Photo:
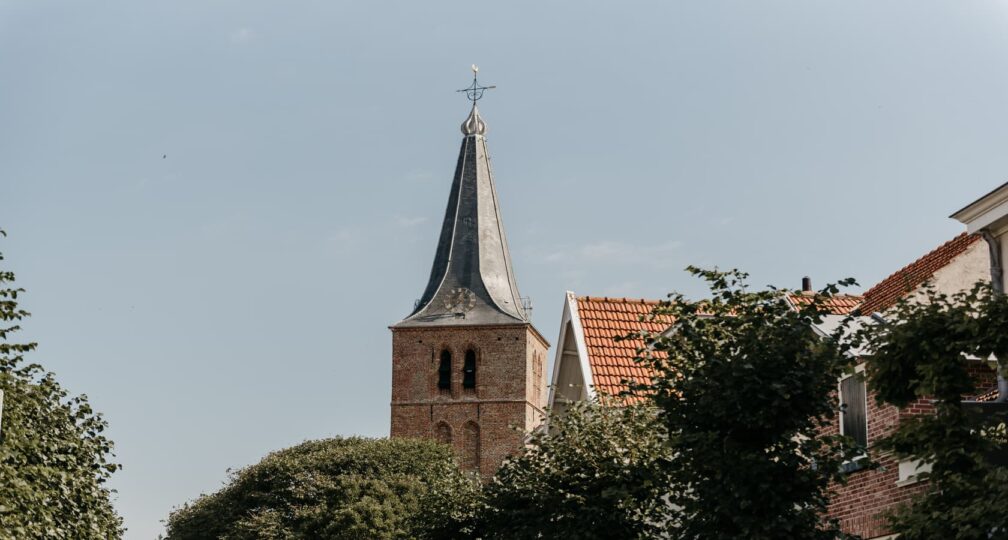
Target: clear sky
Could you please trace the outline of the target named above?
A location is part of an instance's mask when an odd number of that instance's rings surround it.
[[[41,342],[34,357],[106,415],[123,469],[113,481],[131,538],[154,538],[171,507],[220,486],[228,468],[251,464],[267,452],[307,439],[337,435],[387,435],[390,391],[390,325],[407,314],[426,283],[467,110],[465,98],[453,91],[470,83],[469,64],[481,65],[481,82],[498,85],[481,103],[519,288],[535,302],[534,322],[546,337],[556,340],[564,290],[593,295],[660,297],[669,291],[703,292],[681,269],[688,264],[746,268],[756,283],[797,287],[807,273],[817,285],[851,275],[869,286],[962,230],[948,215],[1008,179],[1008,1],[928,0],[564,2],[106,1],[0,0],[0,226],[10,234],[0,245],[33,313],[24,336]]]

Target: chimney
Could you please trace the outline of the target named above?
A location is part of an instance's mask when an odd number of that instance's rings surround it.
[[[802,292],[812,292],[812,284],[811,279],[808,275],[802,278]]]

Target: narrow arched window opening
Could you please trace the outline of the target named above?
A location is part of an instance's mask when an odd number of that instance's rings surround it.
[[[438,372],[438,388],[441,390],[450,390],[451,386],[451,380],[452,362],[451,353],[447,350],[442,350],[440,357],[440,362]]]
[[[463,373],[463,387],[467,389],[475,389],[476,385],[476,353],[471,349],[466,351],[464,360]]]
[[[440,422],[437,426],[435,432],[435,436],[437,441],[444,444],[451,445],[452,439],[452,432],[451,428],[448,424],[444,422]]]
[[[480,438],[480,426],[474,422],[470,421],[465,424],[463,436],[463,467],[470,470],[479,471],[480,469],[481,443]]]

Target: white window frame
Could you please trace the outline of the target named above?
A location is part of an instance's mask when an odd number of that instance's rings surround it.
[[[866,364],[863,362],[856,366],[853,373],[846,374],[838,378],[837,387],[837,394],[838,404],[842,406],[842,382],[851,377],[859,375],[864,379],[865,368]],[[864,407],[865,415],[865,431],[866,449],[868,445],[870,431],[869,424],[869,417],[867,380],[865,379]],[[846,435],[844,432],[844,419],[845,411],[840,407],[840,415],[838,416],[839,430],[840,435]],[[853,458],[844,463],[852,463],[867,457],[867,452]]]
[[[920,481],[919,475],[926,472],[930,472],[932,468],[932,463],[924,463],[920,460],[909,459],[898,462],[898,480],[895,482],[897,486],[902,487],[914,484]]]

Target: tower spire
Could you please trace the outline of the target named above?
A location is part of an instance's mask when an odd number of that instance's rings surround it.
[[[545,413],[546,357],[550,345],[532,325],[516,285],[485,138],[486,126],[475,104],[491,86],[481,86],[476,78],[477,68],[473,65],[473,82],[463,91],[472,103],[470,114],[462,126],[463,136],[429,280],[413,311],[405,319],[391,326],[392,352],[391,437],[435,439],[452,447],[460,459],[460,466],[489,477],[506,459],[520,450]]]
[[[481,86],[476,77],[479,69],[473,64],[473,83],[462,90],[473,104],[469,115],[462,124],[463,138],[433,265],[427,287],[412,313],[396,326],[499,324],[526,323],[528,319],[517,288],[503,225],[485,137],[486,126],[475,104],[491,86]]]

